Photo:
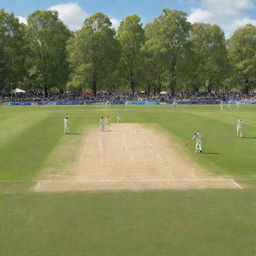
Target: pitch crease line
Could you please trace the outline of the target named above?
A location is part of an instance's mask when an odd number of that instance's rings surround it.
[[[236,182],[232,179],[231,178],[231,182],[236,186],[241,189],[243,189],[243,187]]]

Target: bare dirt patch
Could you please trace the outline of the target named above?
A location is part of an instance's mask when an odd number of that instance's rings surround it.
[[[101,190],[108,189],[112,190],[161,189],[207,189],[209,188],[220,189],[224,188],[235,189],[243,188],[232,179],[227,177],[217,177],[209,174],[189,157],[181,146],[177,144],[175,139],[171,139],[155,129],[137,124],[112,124],[108,132],[100,133],[96,128],[92,129],[84,136],[80,154],[80,156],[76,162],[70,166],[64,167],[59,172],[55,170],[52,174],[47,171],[47,176],[42,178],[37,184],[35,188],[36,191],[68,191]]]

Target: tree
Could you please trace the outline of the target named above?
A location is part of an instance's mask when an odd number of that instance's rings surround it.
[[[8,92],[11,84],[16,84],[22,80],[25,72],[24,62],[25,56],[25,37],[24,26],[20,24],[18,20],[13,13],[9,14],[4,11],[4,9],[0,9],[0,90],[7,89]]]
[[[138,83],[141,72],[143,62],[141,53],[141,49],[145,41],[145,36],[140,17],[133,15],[134,16],[129,16],[124,19],[121,23],[118,30],[118,34],[117,38],[120,43],[121,47],[121,57],[120,64],[122,76],[126,78],[132,92],[134,94],[135,90],[138,85]]]
[[[230,58],[242,88],[243,92],[248,93],[250,89],[254,86],[255,88],[256,76],[255,72],[256,68],[256,26],[249,24],[236,30],[228,42],[228,46],[229,54]]]
[[[164,72],[165,72],[163,60],[164,57],[158,49],[154,43],[154,40],[150,39],[153,37],[154,33],[154,23],[150,23],[146,25],[145,29],[146,41],[142,51],[144,56],[144,69],[145,75],[144,75],[147,85],[147,92],[149,93],[153,92],[155,95],[155,93],[159,93],[162,89],[162,85],[164,80]]]
[[[219,89],[220,85],[224,81],[228,74],[229,70],[228,58],[225,37],[224,33],[219,26],[215,25],[205,24],[201,23],[197,23],[193,25],[192,34],[192,39],[194,54],[193,63],[194,61],[194,70],[193,74],[194,80],[194,85],[197,90],[201,88],[206,89],[210,92],[213,90]]]
[[[104,87],[104,81],[108,80],[114,70],[119,58],[119,46],[117,41],[114,37],[115,33],[109,18],[103,13],[97,13],[85,20],[83,28],[75,33],[73,38],[69,42],[68,46],[69,54],[69,60],[72,67],[72,71],[70,85],[83,87],[86,86],[92,90],[95,96],[99,86]]]
[[[158,51],[162,56],[162,60],[165,66],[166,74],[168,81],[169,87],[173,93],[178,89],[178,84],[179,80],[183,82],[183,77],[187,75],[187,60],[191,46],[191,42],[190,38],[191,32],[191,24],[187,20],[186,16],[187,16],[185,12],[174,10],[164,9],[159,17],[155,18],[152,27],[152,31],[150,36],[151,44],[155,46]]]
[[[51,87],[64,88],[68,80],[69,72],[69,65],[67,61],[67,57],[66,44],[71,35],[70,31],[68,29],[58,17],[58,13],[54,11],[37,11],[28,16],[28,23],[26,36],[29,43],[30,55],[29,61],[30,69],[29,73],[32,73],[36,83],[40,81],[46,97],[48,95],[48,91]]]

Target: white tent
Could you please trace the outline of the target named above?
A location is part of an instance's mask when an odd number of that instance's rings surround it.
[[[17,87],[14,91],[14,93],[25,93],[27,92],[18,88]]]
[[[165,91],[160,92],[161,95],[166,95],[168,93]]]

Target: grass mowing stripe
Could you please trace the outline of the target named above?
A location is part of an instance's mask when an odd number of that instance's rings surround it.
[[[16,140],[18,136],[22,133],[27,129],[35,124],[47,116],[47,114],[45,113],[40,113],[40,114],[33,112],[27,112],[11,113],[7,112],[9,113],[1,113],[0,115],[1,119],[0,140],[0,146],[4,146],[7,143],[12,140]]]
[[[0,256],[28,255],[53,256],[58,255],[67,256],[74,255],[79,256],[86,255],[101,256],[121,255],[125,256],[132,255],[162,256],[171,255],[194,256],[200,255],[215,256],[245,255],[252,256],[256,254],[255,237],[256,226],[255,221],[256,204],[254,199],[256,195],[255,191],[207,191],[169,192],[147,192],[95,193],[28,194],[13,196],[1,196],[0,201],[0,216],[1,220],[0,241]]]
[[[0,162],[0,180],[18,180],[22,179],[26,180],[33,179],[36,172],[48,155],[50,151],[54,148],[58,141],[63,135],[62,130],[62,126],[59,122],[54,116],[48,116],[23,132],[19,136],[15,141],[11,141],[7,143],[4,147],[0,148],[1,161]]]

